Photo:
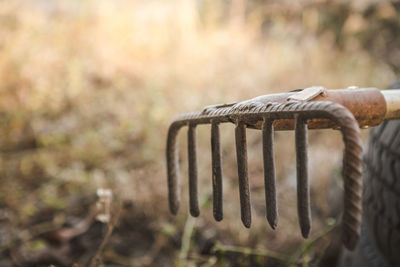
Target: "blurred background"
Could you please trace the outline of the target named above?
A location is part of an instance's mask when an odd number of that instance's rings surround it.
[[[224,220],[218,223],[212,220],[211,187],[210,130],[208,126],[198,127],[201,215],[197,220],[188,216],[187,195],[187,153],[185,133],[181,134],[180,150],[183,202],[178,216],[170,216],[167,201],[165,147],[168,125],[177,113],[199,110],[206,105],[239,101],[260,95],[319,85],[329,88],[344,88],[351,85],[384,88],[400,73],[400,3],[374,0],[348,1],[171,0],[125,1],[88,0],[82,1],[0,0],[0,266],[13,266],[131,266],[334,266],[340,256],[341,172],[342,145],[340,134],[331,130],[309,132],[313,228],[308,240],[301,238],[297,217],[293,132],[276,132],[275,151],[278,185],[279,224],[275,231],[266,222],[260,131],[248,131],[249,170],[254,218],[252,228],[248,230],[241,225],[233,126],[224,124],[221,128],[224,184]],[[363,133],[365,141],[369,133],[365,129]]]

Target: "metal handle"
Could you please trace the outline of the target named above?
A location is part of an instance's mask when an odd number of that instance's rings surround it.
[[[384,97],[386,104],[386,110],[385,119],[399,119],[400,117],[400,89],[394,89],[390,90],[384,90],[380,91]]]

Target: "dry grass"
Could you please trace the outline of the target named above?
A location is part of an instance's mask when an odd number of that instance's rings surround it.
[[[69,204],[69,195],[92,195],[98,187],[111,187],[124,199],[130,199],[148,215],[155,219],[156,229],[172,225],[181,234],[187,206],[183,206],[179,216],[174,218],[167,214],[164,152],[166,132],[170,120],[177,113],[200,109],[205,105],[242,100],[258,95],[315,85],[323,85],[329,88],[341,88],[351,85],[384,87],[395,76],[388,66],[371,58],[367,52],[350,46],[340,51],[334,44],[334,35],[330,32],[317,36],[313,30],[316,14],[304,12],[303,24],[295,23],[278,14],[261,34],[264,24],[257,12],[250,13],[245,23],[240,20],[223,20],[224,16],[228,16],[224,5],[192,1],[59,1],[53,4],[31,4],[20,1],[0,1],[0,107],[1,117],[0,142],[3,149],[0,160],[1,177],[0,196],[1,206],[10,208],[13,225],[24,226],[44,207],[50,207],[62,212]],[[258,248],[264,248],[291,254],[302,241],[296,218],[293,133],[277,133],[276,150],[280,216],[279,228],[274,232],[268,228],[264,215],[261,152],[259,133],[249,132],[249,161],[255,218],[252,230],[245,230],[240,221],[232,126],[224,126],[222,130],[224,163],[225,220],[219,224],[212,222],[209,203],[202,210],[202,215],[195,224],[200,234],[207,235],[206,228],[223,243]],[[311,235],[315,236],[326,227],[325,219],[338,214],[337,210],[332,211],[332,197],[327,193],[339,171],[341,157],[340,136],[330,131],[314,132],[310,137],[310,150],[312,173],[312,191],[314,226]],[[211,190],[209,132],[208,127],[199,127],[200,190],[202,194],[209,194]],[[182,138],[182,166],[185,166],[186,141]],[[186,177],[186,169],[182,167],[182,177]]]

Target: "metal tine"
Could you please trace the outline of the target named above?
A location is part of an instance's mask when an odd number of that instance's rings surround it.
[[[235,130],[236,148],[237,160],[239,183],[240,200],[241,212],[241,218],[243,223],[245,227],[250,228],[251,222],[251,213],[250,194],[248,176],[247,156],[246,141],[246,124],[242,121],[238,121]]]
[[[299,116],[297,116],[295,126],[296,159],[297,177],[297,198],[298,214],[301,231],[304,238],[308,237],[311,227],[311,217],[310,200],[310,196],[308,174],[307,136],[307,120],[306,120]]]
[[[179,169],[178,150],[177,148],[178,144],[177,135],[179,130],[171,126],[168,131],[166,155],[167,157],[167,164],[168,186],[168,195],[169,205],[171,213],[176,215],[179,209],[180,203],[180,195],[179,186],[180,182],[179,175]]]
[[[275,168],[274,157],[273,137],[274,133],[273,124],[273,120],[265,117],[262,129],[263,141],[263,152],[264,174],[265,191],[266,209],[266,216],[269,223],[272,229],[276,228],[278,221],[278,212],[276,194]]]
[[[213,215],[216,221],[221,221],[223,218],[223,195],[222,172],[222,159],[220,146],[220,136],[219,123],[214,120],[211,123],[211,136],[212,158],[212,174],[213,196]]]
[[[196,124],[190,124],[188,128],[188,161],[189,183],[189,192],[190,212],[192,216],[196,217],[200,215],[198,200],[198,181],[197,158],[197,147],[196,128]]]

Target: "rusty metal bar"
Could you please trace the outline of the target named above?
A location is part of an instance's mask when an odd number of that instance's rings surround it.
[[[223,195],[222,172],[222,159],[220,147],[220,137],[219,124],[215,121],[211,121],[211,137],[212,159],[212,176],[213,198],[213,215],[216,221],[221,221],[223,218],[223,198],[222,200]]]
[[[240,203],[241,211],[241,219],[245,227],[249,228],[251,225],[251,211],[250,194],[248,176],[247,156],[246,139],[246,124],[242,121],[238,121],[235,130],[236,145],[237,163],[239,182]]]
[[[308,102],[312,102],[329,101],[340,104],[349,109],[358,122],[360,127],[366,127],[378,125],[386,118],[393,118],[392,114],[396,114],[396,109],[398,118],[400,118],[400,97],[398,101],[390,102],[390,99],[394,99],[393,95],[400,95],[400,90],[387,90],[381,91],[375,88],[360,88],[358,89],[348,89],[326,90],[325,93],[315,97]],[[249,100],[237,103],[236,106],[262,104],[264,105],[271,102],[278,103],[285,103],[289,97],[297,93],[295,92],[290,92],[286,93],[282,93],[260,96]],[[336,128],[337,126],[331,121],[324,118],[310,118],[308,125],[308,129],[317,129]],[[274,129],[278,131],[281,130],[294,130],[295,123],[294,119],[282,119],[274,121]],[[252,128],[261,129],[263,121],[261,119],[253,122],[248,121],[248,128]],[[391,93],[389,91],[398,91]]]
[[[296,120],[295,129],[296,160],[297,178],[297,202],[299,223],[303,237],[306,238],[308,237],[311,227],[311,220],[310,199],[309,184],[308,173],[307,136],[307,122],[301,116],[297,116]]]
[[[278,221],[278,212],[276,194],[275,168],[274,158],[273,137],[274,132],[273,129],[273,120],[268,118],[264,118],[264,122],[262,130],[263,136],[263,152],[264,174],[265,193],[266,207],[266,216],[269,223],[272,229],[276,228]]]
[[[188,128],[188,162],[189,184],[189,194],[190,212],[192,216],[196,217],[200,215],[198,200],[198,181],[197,158],[197,146],[196,129],[196,125],[190,124]]]

